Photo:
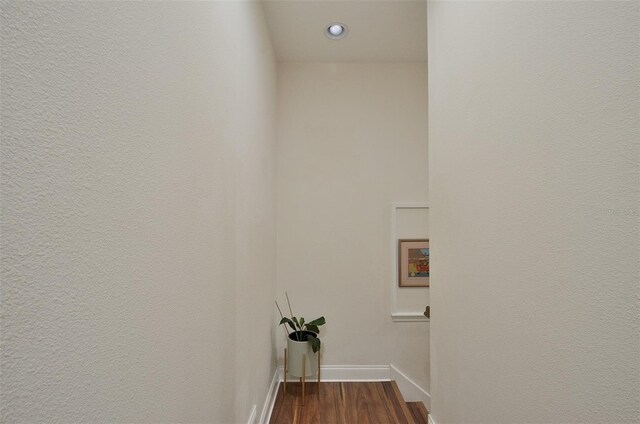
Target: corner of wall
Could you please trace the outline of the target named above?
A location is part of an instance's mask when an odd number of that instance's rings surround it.
[[[390,372],[390,379],[395,380],[403,397],[406,402],[414,402],[418,401],[424,403],[429,411],[431,407],[431,397],[428,391],[423,388],[412,379],[408,375],[393,364],[389,364]]]
[[[272,380],[265,398],[260,415],[260,418],[257,422],[249,420],[249,424],[268,424],[274,407],[275,402],[280,381],[279,377],[280,373],[277,367],[273,374]]]

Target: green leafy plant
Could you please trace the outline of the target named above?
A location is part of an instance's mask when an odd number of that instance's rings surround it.
[[[303,317],[298,318],[293,315],[288,295],[289,294],[285,292],[291,316],[291,318],[284,316],[277,302],[275,302],[281,317],[280,325],[286,324],[284,327],[287,337],[293,338],[294,336],[296,341],[308,341],[311,345],[312,349],[314,353],[319,351],[321,347],[321,341],[317,336],[319,333],[319,326],[324,325],[326,322],[323,316],[307,323]],[[286,330],[286,325],[287,325],[293,330],[290,334]],[[309,332],[314,332],[316,336],[309,334]]]

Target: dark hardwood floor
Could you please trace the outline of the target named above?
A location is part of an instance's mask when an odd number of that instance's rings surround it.
[[[426,408],[422,402],[407,402],[407,405],[413,417],[415,424],[428,424],[428,412]]]
[[[422,411],[412,412],[402,398],[395,382],[381,382],[346,383],[336,382],[321,382],[319,393],[317,383],[310,382],[306,384],[306,396],[304,405],[302,405],[301,383],[288,383],[286,396],[283,392],[283,384],[280,384],[270,423],[276,424],[421,424],[426,421],[416,419],[422,417]]]

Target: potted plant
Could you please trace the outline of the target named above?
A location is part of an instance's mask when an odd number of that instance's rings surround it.
[[[287,337],[287,349],[285,352],[285,379],[287,372],[292,376],[303,378],[314,375],[317,368],[319,380],[319,370],[318,353],[321,347],[321,341],[318,336],[319,332],[319,327],[326,323],[325,318],[321,317],[308,322],[302,317],[298,318],[293,315],[288,295],[285,291],[285,293],[290,313],[290,317],[284,316],[277,302],[276,305],[280,314],[281,318],[279,325],[285,324],[284,330]],[[291,328],[292,332],[287,332],[287,326]]]

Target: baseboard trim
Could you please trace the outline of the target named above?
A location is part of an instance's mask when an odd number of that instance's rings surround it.
[[[370,365],[366,366],[356,365],[327,365],[321,367],[321,378],[323,382],[359,382],[382,381],[390,381],[390,369],[389,365]],[[279,380],[283,381],[284,368],[281,366],[278,368]],[[312,377],[309,381],[315,381]]]
[[[255,420],[257,411],[257,405],[254,404],[251,410],[249,418],[247,422],[249,424],[255,424]]]
[[[427,409],[431,410],[430,394],[411,379],[402,371],[392,364],[390,364],[389,367],[391,380],[395,380],[403,397],[406,402],[414,402],[418,401],[423,402]]]
[[[428,423],[431,424],[436,424],[436,423],[432,417],[432,416],[430,413],[428,416]]]
[[[278,368],[274,372],[264,404],[260,415],[259,424],[268,424],[270,420],[271,416],[275,404],[280,378],[279,380],[280,373]],[[250,421],[250,424],[254,424],[255,423]]]

